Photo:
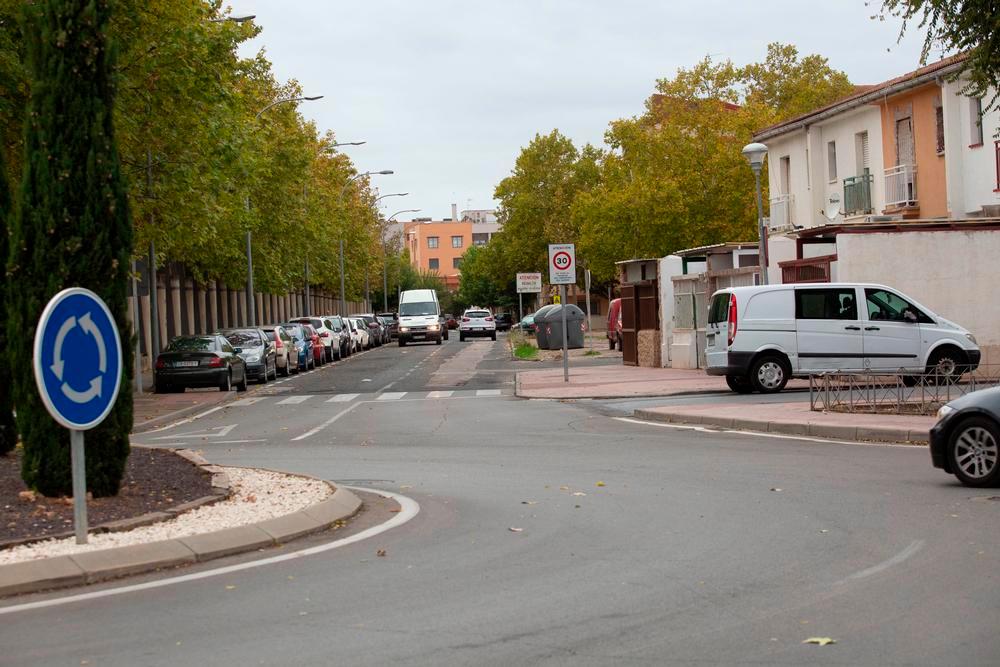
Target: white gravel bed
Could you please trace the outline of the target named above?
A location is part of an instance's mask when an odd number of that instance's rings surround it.
[[[123,532],[91,534],[87,545],[76,545],[75,538],[53,539],[0,551],[0,565],[58,556],[172,539],[260,522],[298,511],[332,496],[333,490],[324,482],[275,472],[245,468],[224,468],[231,482],[233,494],[229,499],[195,509],[169,520]]]

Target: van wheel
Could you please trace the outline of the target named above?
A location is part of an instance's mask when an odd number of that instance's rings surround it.
[[[739,394],[747,394],[752,393],[753,389],[747,377],[734,375],[727,375],[725,376],[727,384],[731,390]]]
[[[936,384],[955,384],[969,369],[964,353],[952,347],[940,348],[934,352],[928,362],[927,372]]]
[[[753,389],[761,393],[776,393],[781,391],[787,384],[791,370],[788,361],[779,355],[771,354],[765,354],[756,359],[750,370],[749,381]]]

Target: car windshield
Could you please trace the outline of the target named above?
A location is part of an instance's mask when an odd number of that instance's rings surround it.
[[[216,347],[215,337],[180,337],[171,341],[166,351],[215,351]]]
[[[237,347],[260,346],[262,342],[259,336],[256,332],[247,330],[241,331],[231,331],[225,333],[226,338],[232,345]]]
[[[434,315],[436,308],[434,302],[413,302],[411,303],[405,303],[400,305],[400,316],[411,316]]]

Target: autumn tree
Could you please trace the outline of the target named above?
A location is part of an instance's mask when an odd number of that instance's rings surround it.
[[[915,28],[926,33],[920,61],[926,63],[932,51],[937,48],[967,53],[967,57],[958,75],[969,82],[963,92],[971,97],[988,98],[992,107],[996,104],[1000,93],[1000,5],[994,0],[883,0],[881,10],[873,17],[885,21],[889,16],[903,20],[899,36],[900,40],[909,29]]]
[[[10,366],[7,356],[8,350],[6,326],[7,322],[6,293],[9,288],[8,280],[4,280],[0,287],[0,457],[16,448],[17,434],[14,418],[11,390],[11,377]],[[0,145],[0,268],[4,268],[8,254],[8,222],[12,209],[11,195],[7,178],[7,167],[3,147]]]
[[[63,288],[74,286],[88,287],[106,302],[126,342],[131,336],[127,315],[126,290],[133,231],[125,185],[120,172],[114,125],[114,51],[109,42],[108,27],[112,12],[109,0],[42,0],[25,5],[26,59],[31,91],[25,126],[24,151],[25,166],[19,204],[10,233],[10,256],[8,268],[8,334],[10,367],[18,427],[23,443],[22,477],[28,486],[50,496],[71,493],[69,431],[53,421],[39,398],[32,371],[32,345],[37,323],[46,302]],[[133,425],[131,391],[121,391],[108,417],[87,434],[87,485],[95,496],[116,495],[129,451],[129,434]],[[128,387],[132,370],[132,345],[122,345],[121,384]]]

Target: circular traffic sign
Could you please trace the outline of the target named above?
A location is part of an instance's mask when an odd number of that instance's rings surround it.
[[[75,430],[89,430],[104,420],[114,404],[120,388],[122,367],[121,347],[118,329],[106,304],[92,291],[82,288],[67,288],[53,297],[42,312],[34,339],[34,375],[43,403],[56,421],[67,428]]]
[[[558,251],[553,256],[552,262],[555,268],[562,271],[567,270],[572,266],[572,259],[569,253],[565,251]]]

